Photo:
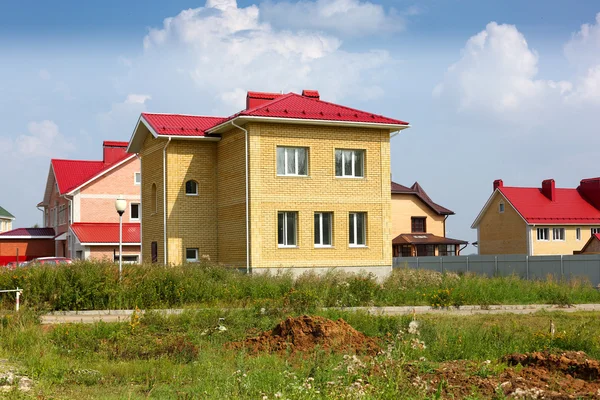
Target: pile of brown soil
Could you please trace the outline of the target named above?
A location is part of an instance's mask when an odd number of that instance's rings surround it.
[[[545,352],[537,352],[526,354],[512,354],[502,358],[510,367],[498,374],[482,373],[482,364],[465,361],[454,361],[441,364],[437,370],[421,374],[415,364],[408,369],[414,386],[421,387],[432,394],[441,390],[442,398],[463,399],[476,393],[483,398],[497,398],[501,394],[507,398],[528,399],[600,399],[599,362],[591,359],[583,352],[567,352],[556,354]]]
[[[378,353],[380,348],[375,339],[366,336],[352,327],[342,319],[334,321],[321,317],[304,315],[296,318],[288,318],[280,323],[271,330],[264,332],[257,337],[252,337],[240,342],[230,343],[230,347],[236,349],[244,348],[250,353],[254,354],[262,352],[277,353],[291,353],[311,351],[317,348],[333,352],[343,352],[364,353],[373,355]]]

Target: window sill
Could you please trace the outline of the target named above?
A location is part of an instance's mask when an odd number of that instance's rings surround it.
[[[186,196],[190,196],[195,197],[193,196],[198,196],[198,193],[192,194],[194,193],[186,193]]]
[[[337,176],[336,174],[335,178],[342,179],[354,179],[356,180],[361,179],[365,179],[365,177],[363,176]]]
[[[308,175],[293,175],[291,174],[287,175],[283,175],[277,174],[276,176],[279,178],[310,178],[310,176]]]
[[[128,221],[133,222],[140,222],[140,219],[131,219]]]
[[[332,249],[335,247],[332,245],[314,245],[314,248],[317,249]]]
[[[283,249],[294,249],[299,247],[296,245],[278,245],[278,248]]]
[[[368,248],[368,246],[366,245],[350,245],[347,247],[352,248]]]

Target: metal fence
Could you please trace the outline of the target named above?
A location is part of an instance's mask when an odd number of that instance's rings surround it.
[[[594,286],[600,285],[600,255],[529,256],[521,255],[495,255],[485,256],[473,255],[469,256],[421,257],[398,257],[393,259],[393,268],[411,268],[433,270],[445,272],[465,273],[469,272],[489,276],[503,276],[516,275],[527,280],[545,279],[550,275],[556,280],[587,279]]]

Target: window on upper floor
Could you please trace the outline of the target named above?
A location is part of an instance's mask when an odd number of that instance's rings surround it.
[[[155,183],[152,184],[151,193],[151,207],[152,213],[156,213],[157,211],[157,205],[158,201],[157,196],[157,187]]]
[[[504,202],[500,202],[498,207],[499,213],[504,213],[505,209],[505,205]]]
[[[411,233],[425,233],[426,231],[426,217],[411,217]]]
[[[565,228],[553,228],[553,240],[556,241],[564,241],[565,239]]]
[[[353,213],[349,213],[349,243],[350,247],[361,247],[366,246],[366,212],[355,212]]]
[[[297,220],[298,212],[284,211],[282,212],[278,212],[278,220],[277,224],[278,228],[277,232],[278,240],[278,247],[296,247],[297,243]]]
[[[364,177],[364,166],[365,150],[355,150],[335,149],[335,173],[336,177],[349,177],[360,178]]]
[[[307,176],[308,170],[308,148],[302,147],[277,147],[277,175],[288,176]]]
[[[593,235],[597,233],[600,233],[600,228],[591,228],[591,235]]]
[[[581,240],[581,228],[576,228],[576,240]]]
[[[188,180],[185,185],[185,194],[191,196],[198,195],[198,183],[194,180]]]
[[[141,185],[141,172],[134,172],[134,185]]]
[[[329,212],[316,212],[314,215],[314,243],[315,247],[331,247],[332,243],[332,229],[333,213]]]
[[[140,219],[141,210],[140,203],[130,203],[130,221],[139,221]]]
[[[549,228],[537,228],[537,240],[540,241],[548,241],[549,239]]]

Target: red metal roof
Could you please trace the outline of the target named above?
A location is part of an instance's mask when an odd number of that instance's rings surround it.
[[[118,141],[103,141],[103,146],[118,147],[125,147],[125,149],[128,145],[128,142]]]
[[[600,224],[600,211],[582,197],[578,189],[560,188],[555,188],[555,200],[552,201],[542,193],[542,188],[518,187],[512,187],[500,186],[498,189],[526,221],[530,224]]]
[[[394,238],[391,244],[453,244],[457,245],[464,244],[468,244],[468,242],[466,241],[455,239],[437,236],[429,233],[412,233],[410,234],[401,234]]]
[[[176,114],[164,114],[142,113],[142,116],[146,121],[158,135],[191,136],[207,136],[205,131],[223,122],[226,118],[219,117],[195,116]]]
[[[78,239],[80,243],[119,243],[119,223],[72,223],[71,229]],[[123,244],[140,244],[140,223],[123,223]]]
[[[454,215],[454,212],[432,201],[432,200],[427,194],[417,181],[409,188],[405,186],[398,184],[394,182],[391,182],[391,194],[411,194],[416,196],[428,206],[435,212],[440,215]]]
[[[402,125],[408,125],[408,123],[403,121],[331,103],[323,101],[317,98],[304,96],[293,93],[289,93],[252,109],[244,110],[237,114],[233,115],[230,119],[240,116],[252,116],[301,119],[308,119],[330,121],[357,122]],[[319,95],[314,91],[309,91],[311,95]]]
[[[6,232],[0,233],[0,239],[18,236],[22,237],[41,238],[52,238],[56,235],[53,228],[17,228]]]

